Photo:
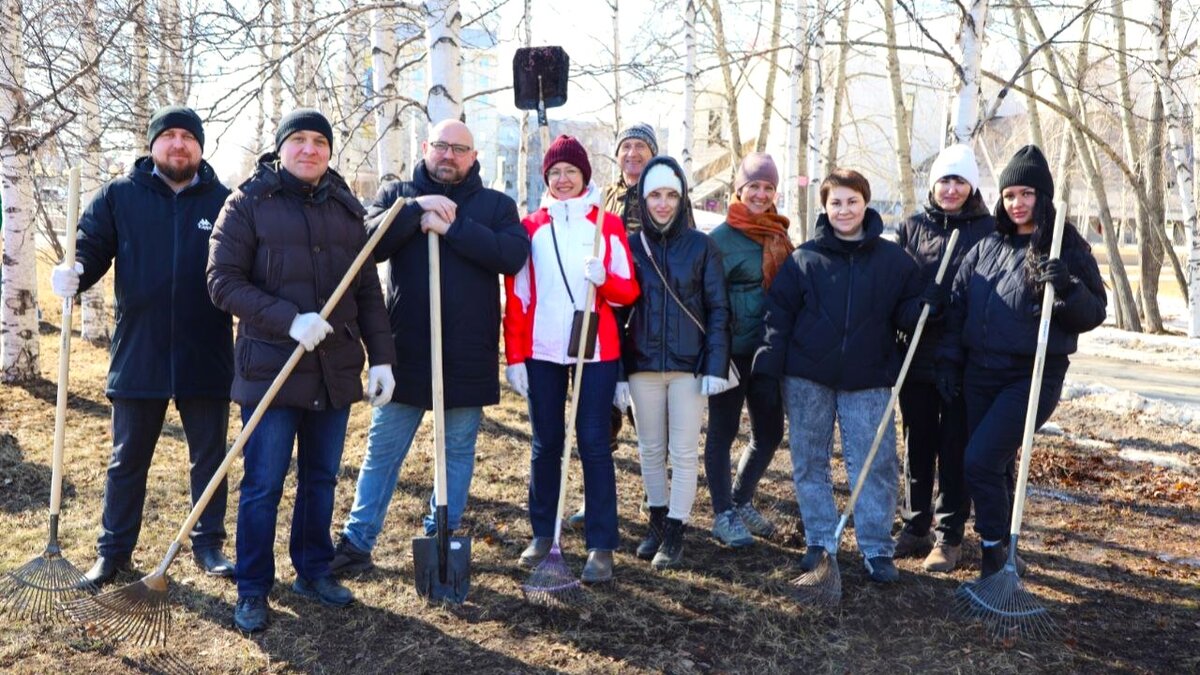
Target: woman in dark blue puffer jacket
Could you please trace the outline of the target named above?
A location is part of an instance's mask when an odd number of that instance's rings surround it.
[[[1073,225],[1066,224],[1060,258],[1048,259],[1055,217],[1053,177],[1039,148],[1031,145],[1020,149],[1000,175],[1001,200],[996,209],[997,231],[972,248],[958,269],[938,358],[939,388],[951,393],[958,388],[954,378],[965,362],[962,384],[970,437],[965,453],[965,470],[968,489],[976,509],[975,529],[982,539],[981,578],[997,572],[1004,566],[1011,505],[1012,466],[1021,442],[1037,343],[1044,284],[1053,284],[1056,296],[1049,328],[1045,365],[1037,409],[1037,425],[1043,424],[1055,410],[1069,363],[1068,355],[1076,351],[1078,335],[1101,325],[1106,315],[1106,294],[1091,248]]]

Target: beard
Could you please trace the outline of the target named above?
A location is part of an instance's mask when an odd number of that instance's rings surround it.
[[[433,175],[437,181],[446,184],[455,184],[462,181],[465,176],[465,172],[459,170],[457,166],[449,162],[442,162],[434,167]]]
[[[199,161],[176,167],[169,164],[163,164],[155,160],[154,163],[157,171],[171,181],[177,183],[182,183],[191,181],[198,171],[199,167]]]

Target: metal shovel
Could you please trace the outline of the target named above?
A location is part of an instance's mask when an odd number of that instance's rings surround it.
[[[430,304],[432,384],[432,396],[434,423],[435,468],[434,474],[436,537],[414,537],[412,543],[416,589],[419,595],[429,600],[461,603],[465,601],[470,585],[470,563],[471,541],[469,537],[451,537],[448,522],[445,439],[445,414],[444,410],[439,236],[434,232],[428,232]]]
[[[513,61],[513,75],[515,107],[521,110],[533,110],[537,111],[542,150],[548,149],[550,142],[548,120],[546,114],[546,108],[562,106],[567,100],[567,88],[569,65],[569,57],[561,46],[523,47],[516,50]]]

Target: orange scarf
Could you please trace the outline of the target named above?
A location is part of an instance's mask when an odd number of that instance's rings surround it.
[[[768,289],[779,269],[794,249],[787,233],[790,219],[777,213],[773,204],[767,212],[757,215],[751,213],[749,209],[736,195],[732,196],[726,220],[729,225],[763,247],[762,267],[763,273],[763,288]]]

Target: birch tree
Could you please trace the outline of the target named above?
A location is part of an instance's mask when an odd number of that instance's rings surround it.
[[[894,0],[883,0],[881,7],[884,20],[885,32],[887,42],[886,59],[892,100],[894,132],[896,144],[896,166],[900,189],[903,214],[910,214],[916,212],[918,207],[914,187],[916,183],[913,173],[909,115],[903,96],[903,83],[898,55],[896,30],[894,18],[895,8]]]
[[[1031,142],[1039,147],[1046,147],[1042,127],[1037,101],[1032,98],[1027,98],[1027,117]],[[1014,5],[1011,10],[1013,22],[1016,30],[1018,49],[1022,62],[1028,62],[1030,50],[1025,26],[1021,14],[1019,5]],[[1025,68],[1022,76],[1025,88],[1034,91],[1033,69]],[[1117,5],[1124,0],[1113,0]]]
[[[517,202],[519,213],[523,216],[530,212],[529,195],[529,162],[530,158],[529,147],[529,111],[522,111],[520,115],[520,125],[517,164],[517,187],[518,197]],[[522,22],[523,36],[523,46],[527,48],[532,47],[532,29],[531,25],[532,15],[532,0],[524,0],[524,10]]]
[[[696,44],[696,23],[697,13],[695,0],[684,0],[684,33],[685,55],[683,100],[682,145],[680,152],[683,171],[690,181],[693,175],[693,161],[692,150],[694,146],[696,64],[697,53]]]
[[[25,382],[35,379],[39,373],[39,353],[37,311],[35,229],[31,212],[31,191],[28,183],[32,168],[30,144],[34,135],[27,108],[21,29],[24,24],[21,0],[3,0],[0,4],[0,201],[3,205],[3,282],[0,292],[0,380],[6,383]]]
[[[1157,10],[1151,22],[1151,31],[1156,40],[1155,76],[1165,107],[1173,174],[1178,188],[1185,227],[1189,235],[1188,280],[1188,302],[1190,310],[1188,337],[1200,337],[1200,235],[1196,204],[1193,198],[1193,182],[1192,167],[1188,161],[1188,150],[1185,144],[1183,126],[1183,108],[1175,92],[1169,56],[1170,22],[1172,7],[1172,0],[1159,0]]]
[[[767,77],[764,89],[763,108],[759,130],[756,140],[755,152],[766,152],[771,118],[774,111],[774,97],[779,48],[781,37],[782,9],[782,0],[774,0],[771,27]]]
[[[976,130],[979,115],[981,83],[980,74],[982,51],[988,7],[988,0],[972,0],[964,13],[958,39],[958,50],[961,60],[957,67],[958,91],[952,113],[953,134],[957,143],[970,144]]]
[[[81,50],[80,71],[87,71],[80,80],[79,97],[83,126],[82,140],[84,144],[82,166],[84,173],[80,184],[91,186],[91,194],[107,179],[103,164],[99,94],[100,80],[98,69],[85,67],[97,58],[99,51],[95,0],[84,0],[79,6],[82,12],[82,21],[80,26]],[[97,283],[80,295],[81,324],[79,333],[83,339],[94,345],[106,344],[110,339],[105,295],[106,283]]]
[[[405,159],[403,151],[404,131],[401,119],[401,107],[398,102],[396,84],[396,60],[398,55],[395,34],[396,27],[395,10],[388,8],[372,9],[372,70],[376,134],[376,166],[381,184],[385,181],[400,178]]]
[[[840,40],[838,47],[830,120],[830,130],[826,155],[827,166],[831,168],[837,168],[839,164],[839,156],[842,120],[842,114],[843,102],[848,95],[847,76],[847,65],[850,49],[849,33],[850,17],[850,10],[853,4],[848,0],[843,0],[843,10],[840,23]]]
[[[620,55],[621,51],[619,21],[619,0],[609,0],[609,6],[611,10],[612,22],[612,44],[611,57],[613,81],[613,106],[614,128],[619,132],[623,127],[621,109],[621,64]]]
[[[797,0],[793,36],[792,61],[789,86],[789,119],[785,168],[786,174],[786,203],[791,226],[800,232],[801,241],[806,230],[807,204],[807,188],[800,185],[800,176],[807,178],[807,154],[804,150],[807,137],[805,107],[808,103],[806,74],[807,70],[806,37],[808,18],[807,0]]]
[[[184,69],[183,24],[178,0],[160,0],[158,7],[159,21],[160,69],[160,91],[165,92],[165,100],[160,100],[160,105],[185,105],[188,98],[188,89]]]
[[[426,4],[428,52],[427,69],[429,88],[426,106],[428,121],[432,124],[448,119],[460,119],[462,112],[462,88],[459,38],[462,18],[457,0],[428,0]]]
[[[809,51],[810,55],[812,86],[812,96],[809,141],[810,157],[809,164],[811,181],[819,183],[825,175],[826,167],[822,162],[821,152],[824,109],[823,62],[825,39],[826,7],[827,0],[817,0],[812,36]]]

